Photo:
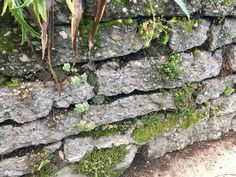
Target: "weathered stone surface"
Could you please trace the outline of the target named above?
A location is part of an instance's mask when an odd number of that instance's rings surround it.
[[[226,56],[225,56],[229,63],[230,63],[230,68],[231,66],[232,71],[236,71],[236,45],[230,45],[232,46],[228,46],[229,51],[228,49],[226,52]]]
[[[25,174],[28,174],[33,172],[33,170],[27,163],[27,155],[20,157],[14,157],[2,160],[1,162],[0,160],[0,176],[3,177],[16,177],[21,176]],[[61,145],[61,142],[59,142],[45,147],[45,149],[48,153],[52,153],[59,149]]]
[[[97,35],[97,41],[95,45],[91,54],[91,60],[97,61],[115,57],[127,55],[131,53],[137,52],[139,50],[143,47],[142,41],[139,38],[137,34],[137,22],[135,21],[131,24],[126,24],[122,22],[118,21],[109,27],[109,23],[101,24],[100,29]],[[56,33],[57,38],[55,38],[55,56],[54,56],[56,64],[61,64],[67,62],[71,62],[72,60],[73,52],[71,48],[71,42],[69,38],[70,34],[70,27],[58,27]],[[87,40],[83,40],[80,38],[78,45],[78,58],[77,62],[83,62],[88,61],[89,57],[88,58],[88,53]],[[81,36],[85,39],[87,39],[87,36]],[[63,33],[66,35],[61,35]],[[80,28],[83,29],[83,27]]]
[[[134,90],[147,91],[153,90],[161,88],[171,88],[178,87],[182,85],[187,82],[197,82],[209,78],[213,77],[218,75],[221,69],[222,61],[221,50],[217,50],[213,55],[209,52],[202,51],[199,57],[195,57],[191,54],[183,53],[182,55],[183,61],[181,66],[183,73],[175,83],[169,84],[163,83],[161,76],[156,67],[156,65],[166,62],[166,58],[151,58],[132,61],[128,62],[124,67],[119,67],[119,64],[115,62],[107,62],[99,69],[95,72],[97,76],[99,88],[98,92],[103,95],[110,96],[124,93],[127,94],[133,92]]]
[[[109,58],[127,55],[136,52],[142,48],[143,44],[137,34],[137,23],[134,19],[133,23],[127,24],[122,22],[122,20],[111,24],[101,24],[100,29],[97,35],[96,40],[97,41],[92,51],[90,59],[95,61],[108,59]],[[43,69],[36,61],[36,57],[31,54],[31,50],[24,45],[24,48],[20,46],[20,41],[19,37],[16,42],[17,43],[12,44],[11,48],[7,47],[3,47],[4,52],[0,51],[0,58],[2,58],[0,61],[0,74],[8,76],[13,76],[17,75],[21,76],[30,73]],[[73,55],[73,51],[71,47],[70,32],[70,27],[60,26],[56,27],[55,36],[53,55],[53,60],[54,66],[61,65],[67,62],[72,62]],[[88,50],[87,37],[84,33],[89,33],[81,26],[82,34],[82,38],[79,39],[78,46],[78,57],[77,62],[81,63],[89,60]],[[8,41],[11,37],[11,35],[16,36],[16,34],[11,31],[10,37],[5,37],[2,39],[9,43]],[[40,46],[40,43],[33,41],[33,44],[38,47]],[[40,53],[37,58],[40,59]],[[45,63],[45,61],[41,63]]]
[[[232,16],[236,16],[235,10],[236,8],[236,1],[234,0],[224,1],[226,0],[203,0],[205,1],[201,1],[203,8],[203,13],[207,16],[224,16],[228,15]]]
[[[115,101],[110,104],[91,106],[90,110],[84,115],[84,119],[99,124],[105,124],[119,121],[132,118],[136,118],[138,116],[144,115],[152,112],[157,111],[168,109],[175,109],[175,105],[174,100],[172,94],[166,93],[153,93],[155,94],[150,94],[138,95],[130,96],[125,98],[119,99]]]
[[[236,24],[236,19],[231,18],[233,19],[226,18],[224,23],[222,26],[221,24],[217,25],[213,24],[211,28],[210,37],[211,38],[210,45],[210,50],[213,51],[218,48],[224,46],[222,45],[230,44],[236,42],[236,30],[234,27]]]
[[[50,82],[46,86],[41,82],[22,84],[21,88],[15,89],[4,87],[0,87],[0,123],[8,120],[12,120],[19,123],[29,122],[41,118],[46,117],[49,113],[53,107],[58,108],[68,108],[72,104],[78,103],[82,103],[90,99],[94,96],[93,87],[87,84],[84,84],[77,88],[72,88],[69,82],[65,81],[63,86],[64,90],[59,94],[55,89],[54,83]],[[26,96],[24,100],[23,98]]]
[[[63,167],[61,170],[58,171],[54,177],[87,177],[84,175],[80,174],[76,174],[72,171],[74,170],[72,169],[68,166]]]
[[[184,29],[184,25],[178,24],[173,24],[172,27],[172,34],[171,36],[169,45],[171,49],[178,52],[185,51],[194,47],[200,46],[206,41],[208,37],[207,35],[210,25],[210,21],[206,20],[198,20],[194,26],[192,31],[185,31]],[[183,22],[186,23],[188,22]]]
[[[16,127],[15,127],[11,125],[1,126],[0,131],[0,155],[3,155],[11,152],[19,148],[35,145],[43,144],[47,144],[59,141],[68,136],[79,133],[80,131],[77,127],[77,125],[81,119],[80,117],[76,117],[68,115],[69,116],[63,115],[58,115],[53,118],[48,118],[48,120],[40,120],[29,123],[23,124],[22,126]]]
[[[212,79],[204,81],[202,83],[201,91],[199,92],[197,96],[196,101],[199,104],[201,104],[211,99],[217,98],[218,97],[224,92],[226,88],[231,87],[236,83],[236,77],[235,75],[231,75],[233,76],[230,76],[219,78]]]
[[[217,98],[216,99],[212,101],[213,107],[214,105],[217,109],[218,114],[221,115],[230,114],[234,112],[236,112],[236,93],[232,94],[232,95],[228,97],[224,96]]]
[[[180,129],[176,131],[170,132],[163,136],[159,137],[158,137],[151,142],[147,144],[147,154],[149,157],[156,158],[163,156],[165,153],[174,151],[179,150],[184,148],[188,145],[190,145],[197,141],[211,140],[218,139],[224,134],[228,132],[232,127],[231,126],[232,119],[234,118],[235,114],[234,112],[234,114],[221,116],[219,117],[213,117],[209,119],[200,122],[194,125],[187,129]]]
[[[96,147],[99,149],[107,148],[111,148],[113,146],[126,145],[131,144],[134,142],[131,136],[131,131],[130,131],[123,135],[118,135],[112,136],[102,137],[98,139],[93,139],[89,137],[87,138],[86,138],[66,139],[64,146],[65,159],[70,163],[77,162],[81,160],[87,152],[91,152],[95,146]]]

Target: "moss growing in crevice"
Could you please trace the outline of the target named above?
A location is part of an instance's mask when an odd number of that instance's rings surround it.
[[[20,79],[16,77],[14,77],[8,78],[1,75],[0,76],[0,86],[12,87],[12,88],[20,86],[21,82],[20,84]]]
[[[125,134],[132,126],[133,124],[134,123],[130,121],[126,121],[121,123],[108,124],[97,127],[93,130],[94,131],[89,132],[89,136],[90,136],[95,139],[97,139],[101,137],[108,136],[112,136],[121,134]]]
[[[39,152],[33,152],[30,154],[28,154],[26,162],[30,168],[31,168],[34,173],[28,176],[33,177],[52,177],[58,171],[58,167],[56,166],[54,162],[55,162],[55,157],[47,151],[45,150],[43,150]]]
[[[92,152],[86,154],[81,161],[73,166],[75,172],[77,173],[81,173],[87,175],[91,177],[117,177],[121,174],[118,174],[119,170],[116,169],[116,166],[121,163],[122,163],[125,157],[128,153],[127,146],[125,145],[121,145],[121,146],[103,149],[99,149],[95,148]]]
[[[135,141],[139,142],[137,143],[142,143],[147,142],[158,136],[162,135],[175,128],[181,128],[185,129],[190,127],[192,125],[205,118],[206,114],[202,112],[192,112],[186,115],[177,114],[177,113],[168,114],[166,118],[164,118],[164,115],[159,113],[155,113],[147,115],[141,118],[143,125],[142,125],[138,127],[133,131],[132,135]]]
[[[174,17],[168,22],[175,25],[178,24],[182,26],[184,32],[189,33],[193,31],[195,27],[197,27],[199,25],[199,21],[198,19],[194,19],[188,20],[185,18],[179,19],[181,18]]]

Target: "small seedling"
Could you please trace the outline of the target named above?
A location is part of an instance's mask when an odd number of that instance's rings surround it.
[[[96,126],[96,124],[92,122],[88,121],[82,120],[78,123],[77,127],[82,131],[89,131],[93,130]]]
[[[228,97],[228,96],[232,95],[235,91],[235,89],[231,87],[229,87],[224,91],[224,95]]]
[[[90,105],[86,102],[81,104],[76,104],[74,110],[75,113],[80,114],[78,113],[83,113],[89,110]]]

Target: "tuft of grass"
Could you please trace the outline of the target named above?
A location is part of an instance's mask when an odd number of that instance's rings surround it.
[[[117,177],[121,174],[118,174],[118,169],[117,171],[116,166],[120,163],[122,163],[125,157],[128,152],[127,147],[126,145],[121,145],[121,146],[103,149],[99,149],[95,148],[92,152],[86,154],[82,160],[76,164],[74,166],[74,171],[77,173],[82,173],[91,177]]]

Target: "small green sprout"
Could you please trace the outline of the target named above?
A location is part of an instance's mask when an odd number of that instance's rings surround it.
[[[81,120],[77,125],[78,128],[82,131],[89,131],[93,130],[96,126],[96,124],[92,122],[84,120]]]
[[[85,102],[81,104],[76,104],[74,110],[75,113],[80,114],[78,113],[83,113],[89,110],[90,105],[86,102]]]
[[[228,96],[232,95],[235,91],[235,89],[231,87],[229,87],[225,89],[224,94],[224,95],[228,97]]]

